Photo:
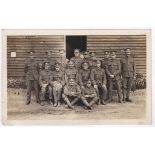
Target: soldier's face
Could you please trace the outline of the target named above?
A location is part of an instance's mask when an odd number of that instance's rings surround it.
[[[87,64],[83,64],[83,69],[86,70],[88,69],[88,64],[86,63]]]
[[[74,80],[72,78],[69,82],[70,85],[74,85]]]
[[[64,51],[60,51],[60,57],[64,57]]]
[[[79,57],[80,54],[78,50],[77,49],[74,53],[75,57]]]
[[[48,59],[49,58],[51,57],[51,53],[49,51],[47,54]]]
[[[55,67],[56,71],[59,71],[61,69],[59,68],[61,67],[57,66]]]
[[[95,53],[91,53],[91,57],[95,57]]]
[[[87,83],[87,87],[89,87],[90,89],[91,85],[91,81],[88,81]]]
[[[112,59],[115,59],[116,58],[116,54],[114,53],[112,53],[111,56]]]
[[[101,63],[98,62],[96,65],[99,69],[101,67]]]
[[[74,67],[74,64],[73,63],[69,63],[69,67],[72,68]]]
[[[30,56],[30,59],[34,59],[34,55],[32,53]]]
[[[109,58],[109,53],[105,53],[104,57],[107,58]]]
[[[83,60],[84,56],[81,52],[80,57],[81,58],[82,58]]]
[[[88,58],[89,56],[89,54],[88,53],[84,53],[84,58]]]
[[[45,63],[45,69],[49,70],[47,69],[49,69],[49,64],[47,63]]]
[[[128,56],[128,58],[131,54],[131,53],[130,49],[127,49],[126,52],[126,56]]]

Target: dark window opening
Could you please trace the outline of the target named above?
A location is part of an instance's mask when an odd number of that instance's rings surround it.
[[[66,36],[66,55],[67,59],[69,59],[73,57],[74,57],[74,49],[77,49],[75,48],[82,50],[80,51],[85,51],[87,47],[86,43],[87,41],[87,37],[85,36]]]

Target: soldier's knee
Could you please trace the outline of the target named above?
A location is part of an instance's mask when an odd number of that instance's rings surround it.
[[[41,90],[39,90],[43,93],[47,92],[46,91],[46,88],[45,87],[41,87]]]
[[[62,98],[65,99],[66,97],[66,95],[64,94],[62,94]]]
[[[93,97],[95,98],[92,100],[97,101],[99,100],[99,97]]]

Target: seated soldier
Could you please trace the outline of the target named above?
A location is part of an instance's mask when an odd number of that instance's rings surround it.
[[[88,79],[90,79],[90,75],[91,71],[89,68],[89,66],[88,62],[83,62],[82,64],[82,68],[79,72],[79,83],[82,90],[83,90],[84,86],[85,86]]]
[[[67,84],[70,78],[71,80],[71,78],[75,80],[75,82],[78,82],[78,71],[74,66],[74,62],[70,60],[68,63],[68,67],[65,71],[65,81]]]
[[[55,65],[55,69],[52,73],[51,77],[50,78],[50,83],[53,88],[53,92],[54,104],[55,108],[57,106],[60,106],[60,101],[61,97],[62,89],[65,83],[64,77],[64,73],[61,69],[61,65],[60,63],[56,63]]]
[[[42,70],[41,70],[39,78],[39,84],[41,88],[40,95],[40,99],[42,107],[43,106],[46,104],[44,103],[45,101],[46,92],[48,91],[49,96],[49,100],[52,105],[52,87],[50,85],[50,80],[51,72],[49,68],[50,68],[50,65],[47,61],[44,65],[44,69]]]
[[[107,83],[106,78],[105,70],[102,68],[101,67],[101,62],[102,61],[98,60],[96,62],[96,68],[92,69],[91,74],[91,79],[93,82],[95,90],[96,89],[98,96],[99,97],[100,97],[101,104],[105,105],[104,99],[105,101],[107,93],[106,81]],[[99,103],[100,105],[100,102]]]
[[[91,109],[94,104],[98,101],[98,99],[96,91],[92,85],[91,80],[88,80],[86,86],[84,88],[81,99],[85,106],[89,109]]]
[[[79,100],[81,95],[81,91],[79,86],[77,83],[76,84],[74,79],[70,79],[68,84],[64,86],[64,89],[62,97],[66,103],[67,104],[66,107],[68,107],[72,109],[75,107],[73,105]]]

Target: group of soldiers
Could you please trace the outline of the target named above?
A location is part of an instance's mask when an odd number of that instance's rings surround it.
[[[43,106],[46,102],[56,107],[61,105],[61,101],[64,100],[65,106],[69,108],[74,109],[74,104],[79,101],[83,104],[86,109],[92,109],[93,104],[100,104],[104,105],[108,103],[112,102],[113,90],[113,85],[115,85],[117,91],[119,103],[128,102],[133,102],[130,98],[130,93],[133,81],[135,77],[135,62],[131,56],[131,52],[130,48],[123,49],[125,57],[121,59],[116,59],[116,51],[104,51],[104,59],[97,58],[95,52],[84,51],[82,56],[79,49],[74,49],[74,56],[70,60],[66,59],[64,50],[59,50],[59,57],[54,61],[51,57],[51,51],[46,52],[46,56],[43,60],[40,67],[34,56],[34,51],[29,52],[29,57],[25,64],[25,68],[27,87],[27,100],[26,105],[30,104],[32,87],[33,86],[35,91],[36,99],[39,104]]]

